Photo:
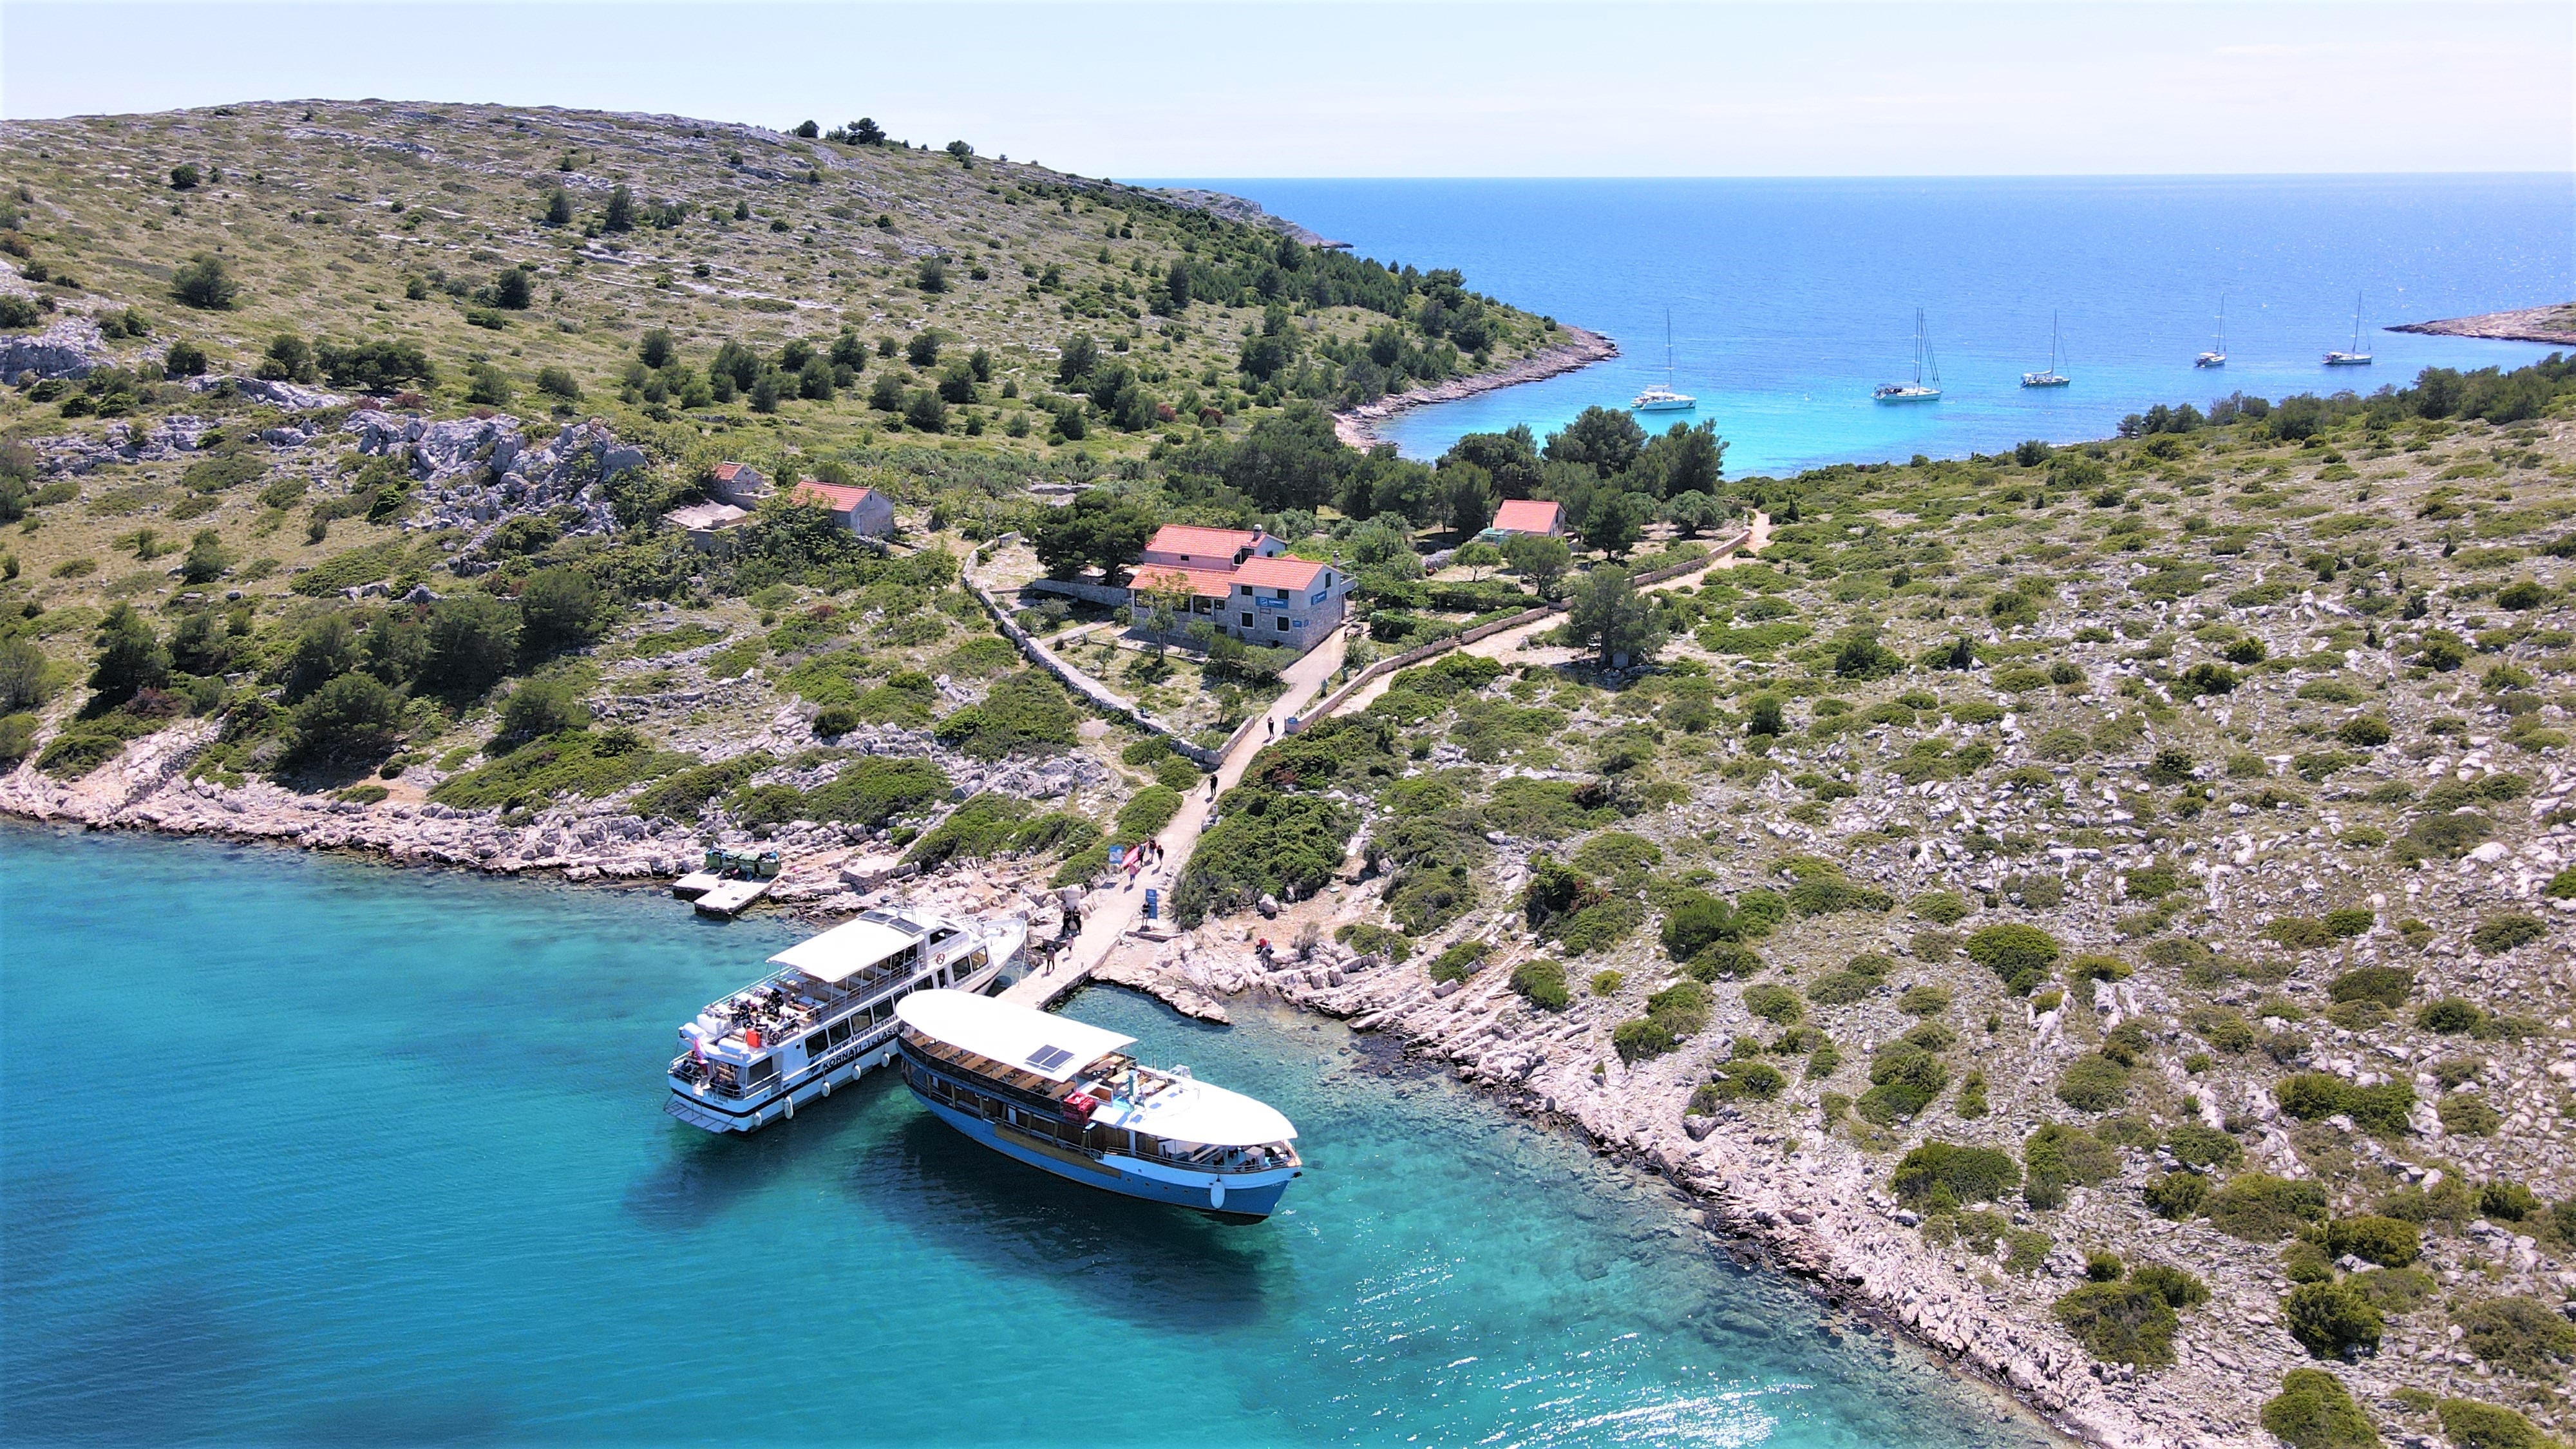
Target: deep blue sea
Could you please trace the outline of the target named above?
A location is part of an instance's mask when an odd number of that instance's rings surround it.
[[[2384,325],[2576,300],[2576,176],[2485,176],[1879,180],[1199,180],[1185,183],[1239,193],[1378,259],[1463,268],[1472,288],[1619,339],[1623,358],[1573,375],[1408,414],[1387,430],[1409,456],[1436,456],[1459,434],[1527,423],[1544,434],[1591,404],[1620,406],[1664,373],[1669,308],[1677,384],[1730,442],[1730,475],[1777,474],[1816,464],[1991,452],[2027,438],[2068,441],[2109,435],[2123,414],[2240,391],[2272,396],[2407,384],[2423,366],[2515,366],[2547,354],[2543,346],[2387,333]],[[1873,404],[1875,385],[1910,378],[1915,312],[1924,308],[1945,394],[1936,404]],[[2052,312],[2061,319],[2067,389],[2023,390],[2019,376],[2048,364]],[[2321,354],[2351,342],[2356,292],[2372,368],[2327,370]],[[2230,362],[2222,371],[2195,371],[2192,358],[2211,344],[2223,298]]]
[[[1267,1097],[1296,1120],[1312,1169],[1268,1223],[1239,1228],[1061,1183],[963,1141],[882,1076],[749,1139],[709,1139],[658,1110],[675,1025],[797,934],[779,923],[700,924],[669,897],[420,871],[272,848],[0,826],[0,1062],[15,1090],[0,1141],[0,1442],[24,1443],[1156,1445],[2041,1445],[2043,1434],[1884,1335],[1856,1331],[1780,1280],[1738,1270],[1682,1225],[1670,1193],[1482,1103],[1443,1077],[1371,1059],[1339,1025],[1251,1009],[1233,1029],[1203,1027],[1112,989],[1079,996],[1074,1013],[1140,1037],[1149,1056]]]

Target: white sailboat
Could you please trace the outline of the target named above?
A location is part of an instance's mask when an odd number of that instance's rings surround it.
[[[1889,383],[1876,388],[1871,396],[1880,403],[1907,403],[1939,400],[1941,394],[1937,364],[1932,352],[1923,310],[1918,307],[1914,343],[1914,380],[1910,383]]]
[[[2210,368],[2225,367],[2228,357],[2224,329],[2224,300],[2222,296],[2217,322],[2217,334],[2214,347],[2197,355],[2194,364],[2196,368]]]
[[[1687,411],[1695,409],[1696,401],[1693,396],[1678,392],[1673,386],[1673,350],[1670,312],[1667,308],[1667,377],[1664,384],[1648,386],[1632,400],[1632,411],[1643,412]]]
[[[2353,328],[2353,337],[2350,349],[2329,351],[2324,355],[2324,365],[2331,367],[2372,365],[2373,355],[2359,348],[2359,333],[2361,310],[2361,294],[2357,292]]]
[[[2060,339],[2057,314],[2052,312],[2052,340],[2050,365],[2045,371],[2023,373],[2020,385],[2027,388],[2043,388],[2064,387],[2071,384],[2071,378],[2058,371],[2060,348]]]

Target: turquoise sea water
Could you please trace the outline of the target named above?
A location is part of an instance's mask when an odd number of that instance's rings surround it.
[[[1737,1269],[1680,1226],[1670,1194],[1405,1065],[1329,1022],[1255,1012],[1231,1030],[1203,1027],[1113,990],[1085,993],[1074,1012],[1141,1037],[1149,1054],[1271,1099],[1298,1122],[1313,1167],[1268,1224],[1236,1228],[1063,1184],[963,1142],[882,1077],[747,1140],[709,1139],[661,1115],[659,1073],[678,1021],[797,933],[776,924],[700,925],[666,897],[493,880],[210,842],[77,834],[0,826],[0,1058],[15,1089],[0,1149],[0,1436],[9,1442],[1110,1444],[1715,1444],[1963,1446],[2044,1442],[1906,1347],[1841,1324],[1787,1283]]]
[[[2030,437],[2062,442],[2109,435],[2123,414],[2240,391],[2271,396],[2408,384],[2423,366],[2514,366],[2547,354],[2542,346],[2380,332],[2382,326],[2576,299],[2576,176],[2065,178],[1925,180],[1205,180],[1186,183],[1237,192],[1378,259],[1463,268],[1473,288],[1618,338],[1625,356],[1581,373],[1410,413],[1387,430],[1409,456],[1436,456],[1459,434],[1528,423],[1543,434],[1592,404],[1620,406],[1664,373],[1666,308],[1670,308],[1678,385],[1730,441],[1729,474],[1783,473],[1815,464],[1993,452]],[[1874,404],[1872,386],[1910,378],[1914,314],[1924,307],[1946,394],[1937,404]],[[2061,315],[2070,388],[2025,391],[2019,375],[2048,365],[2052,310]],[[2348,345],[2358,291],[2372,368],[2326,370],[2321,354]],[[2210,343],[2223,296],[2231,360],[2223,371],[2195,371],[2191,359]]]

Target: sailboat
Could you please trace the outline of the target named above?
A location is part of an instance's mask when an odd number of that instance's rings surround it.
[[[1923,310],[1918,307],[1914,343],[1914,381],[1909,384],[1889,383],[1876,388],[1871,396],[1880,403],[1907,403],[1939,400],[1941,393],[1936,361],[1933,357]]]
[[[2361,296],[2357,291],[2353,330],[2353,338],[2350,350],[2328,351],[2324,357],[2324,365],[2331,367],[2352,366],[2370,366],[2374,360],[2372,354],[2361,350],[2359,346],[2359,330],[2361,311]]]
[[[1667,312],[1667,378],[1665,384],[1649,386],[1632,400],[1632,410],[1642,412],[1692,411],[1696,404],[1694,397],[1677,391],[1673,386],[1673,354],[1671,320],[1668,307]]]
[[[2224,367],[2228,359],[2224,330],[2224,300],[2222,296],[2218,322],[2217,338],[2213,349],[2197,354],[2194,365],[2198,368],[2211,368]]]
[[[2047,370],[2040,372],[2027,372],[2022,375],[2021,386],[2028,388],[2043,388],[2064,387],[2071,384],[2071,378],[2058,371],[2060,344],[2057,314],[2052,312],[2052,343],[2050,364]]]

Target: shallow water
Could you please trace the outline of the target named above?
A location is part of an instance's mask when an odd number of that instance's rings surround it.
[[[1239,193],[1378,259],[1463,268],[1471,288],[1618,338],[1624,357],[1579,373],[1409,413],[1384,430],[1409,456],[1434,457],[1461,433],[1530,423],[1542,436],[1591,404],[1620,406],[1664,374],[1668,308],[1678,387],[1700,399],[1696,413],[1649,415],[1649,427],[1713,418],[1735,477],[1818,465],[2000,451],[2027,437],[2061,442],[2108,436],[2124,414],[2242,391],[2272,396],[2409,384],[2424,366],[2514,367],[2548,354],[2545,346],[2382,332],[2387,325],[2563,302],[2576,296],[2576,176],[2459,176],[1707,180],[1253,180],[1188,182]],[[1936,403],[1877,405],[1872,387],[1910,378],[1915,308],[1924,308],[1946,395]],[[2022,389],[2020,375],[2048,365],[2052,312],[2060,316],[2069,388]],[[2349,345],[2357,291],[2371,368],[2325,369],[2322,353]],[[2210,343],[2223,297],[2231,360],[2223,370],[2196,371],[2192,358]]]
[[[666,897],[419,871],[277,849],[0,826],[0,1050],[18,1094],[0,1150],[0,1430],[10,1441],[356,1443],[756,1442],[1187,1445],[1249,1443],[1954,1445],[2045,1442],[1906,1346],[1834,1322],[1793,1285],[1735,1268],[1680,1225],[1672,1195],[1411,1067],[1381,1063],[1339,1025],[1255,1009],[1233,1030],[1203,1027],[1115,990],[1085,993],[1072,1011],[1141,1038],[1147,1055],[1268,1098],[1296,1120],[1313,1167],[1269,1223],[1243,1228],[1114,1198],[1028,1170],[957,1138],[882,1076],[747,1140],[712,1140],[661,1115],[659,1074],[681,1020],[799,933],[770,922],[703,925]]]

